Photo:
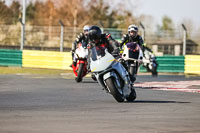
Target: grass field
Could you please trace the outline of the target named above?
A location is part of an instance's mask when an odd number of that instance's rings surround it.
[[[0,67],[0,74],[42,74],[46,75],[44,74],[60,75],[62,73],[72,73],[72,69],[71,71],[69,70],[63,70],[47,69],[32,68],[28,68],[14,67]]]

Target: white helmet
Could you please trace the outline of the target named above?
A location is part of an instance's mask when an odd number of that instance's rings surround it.
[[[86,25],[83,27],[83,31],[87,31],[85,30],[89,31],[90,26]]]
[[[133,31],[138,32],[138,27],[136,25],[132,24],[133,25],[129,25],[128,30],[128,32]]]

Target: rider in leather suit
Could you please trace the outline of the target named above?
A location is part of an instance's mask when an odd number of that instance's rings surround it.
[[[131,42],[135,42],[140,45],[140,46],[143,51],[143,44],[144,42],[141,36],[139,35],[138,34],[138,27],[137,26],[132,24],[132,26],[131,24],[128,28],[128,34],[124,34],[121,40],[120,46],[122,49],[123,44],[126,43]]]
[[[97,26],[91,26],[89,30],[89,47],[98,46],[107,48],[109,53],[110,53],[114,56],[117,56],[119,52],[119,46],[118,42],[113,39],[110,34],[106,33],[107,34],[102,34],[102,33],[101,29]],[[92,56],[90,55],[91,53],[89,50],[88,64],[88,69],[90,65],[90,61],[89,58]]]
[[[72,50],[71,48],[72,54],[72,60],[73,62],[70,66],[71,68],[73,63],[74,65],[75,67],[76,65],[76,59],[74,57],[74,53],[77,47],[77,44],[81,42],[85,42],[83,43],[88,44],[88,40],[89,40],[88,36],[88,32],[90,27],[87,25],[86,24],[83,28],[83,32],[78,35],[75,40],[73,44],[72,45]]]

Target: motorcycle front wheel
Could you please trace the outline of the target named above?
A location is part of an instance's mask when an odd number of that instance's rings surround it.
[[[81,82],[82,80],[83,70],[84,64],[82,63],[80,63],[79,66],[77,73],[76,82]]]
[[[128,102],[131,102],[135,100],[137,96],[136,93],[135,89],[132,89],[130,94],[129,95],[126,99]]]
[[[135,76],[137,73],[137,66],[130,66],[129,69],[130,79],[131,77],[132,82],[135,82],[136,79]]]
[[[106,82],[105,80],[107,86],[109,89],[111,94],[115,99],[117,102],[123,102],[124,100],[122,93],[121,95],[117,88],[114,82],[116,81],[112,79],[114,78],[111,77],[107,79],[106,78]]]
[[[149,67],[150,72],[151,70],[152,76],[157,76],[157,68],[156,65],[155,67],[153,63],[150,70],[150,68]]]

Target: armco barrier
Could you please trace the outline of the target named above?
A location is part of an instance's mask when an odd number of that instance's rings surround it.
[[[17,50],[1,49],[0,50],[0,66],[14,66],[21,67],[22,65],[22,51]]]
[[[68,66],[70,65],[72,61],[70,52],[60,52],[42,51],[28,50],[24,50],[23,53],[23,65],[21,66],[25,67],[40,68],[58,69],[61,69],[70,70],[72,69]]]
[[[185,58],[185,74],[200,74],[200,55],[186,55]]]
[[[72,63],[71,57],[71,53],[69,52],[60,52],[42,51],[28,50],[24,50],[22,55],[22,52],[18,50],[14,50],[0,49],[0,66],[17,66],[21,67],[21,66],[25,67],[40,68],[59,69],[70,70],[72,69],[68,66]],[[192,74],[200,74],[200,56],[191,55],[187,55],[187,56],[176,56],[159,56],[157,57],[157,61],[159,65],[158,68],[158,72],[184,72],[184,65],[185,67],[185,73]],[[141,67],[140,71],[142,72],[146,72],[146,69],[145,69]],[[185,62],[186,64],[183,63]]]
[[[158,72],[184,72],[184,56],[158,56],[157,59],[159,65],[158,68]]]
[[[157,56],[158,67],[157,71],[160,72],[182,72],[183,74],[184,70],[184,56]],[[146,72],[146,69],[143,67],[141,67],[140,70],[140,72]]]

